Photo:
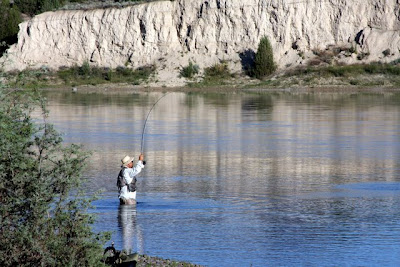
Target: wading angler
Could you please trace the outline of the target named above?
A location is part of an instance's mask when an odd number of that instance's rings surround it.
[[[131,205],[136,204],[136,175],[139,174],[144,167],[145,163],[143,154],[139,154],[139,159],[135,166],[133,162],[134,159],[129,156],[125,156],[121,161],[122,162],[121,169],[118,175],[117,181],[117,185],[119,192],[119,196],[120,204],[126,204]]]

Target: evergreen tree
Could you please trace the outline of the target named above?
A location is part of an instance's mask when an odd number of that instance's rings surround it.
[[[86,198],[81,189],[81,173],[89,154],[76,145],[62,146],[62,139],[50,123],[46,123],[47,113],[43,99],[36,91],[28,92],[16,90],[7,92],[0,92],[0,256],[0,266],[101,266],[102,247],[110,233],[97,234],[93,233],[90,225],[94,222],[94,218],[87,211],[93,198]],[[43,123],[39,124],[30,116],[34,110],[42,112]]]
[[[260,41],[255,58],[255,62],[254,73],[256,77],[256,78],[261,79],[268,75],[272,74],[276,69],[276,66],[273,58],[273,54],[272,47],[267,37],[263,37]]]

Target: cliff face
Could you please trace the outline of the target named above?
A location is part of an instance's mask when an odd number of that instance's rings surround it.
[[[227,59],[232,70],[240,70],[243,62],[255,51],[262,36],[268,36],[274,49],[275,60],[280,68],[305,64],[317,54],[336,47],[336,60],[348,63],[378,61],[389,61],[399,58],[400,40],[400,0],[176,0],[174,1],[160,1],[122,8],[49,12],[39,15],[28,21],[21,24],[17,44],[12,46],[0,60],[0,65],[5,70],[46,67],[54,69],[63,66],[81,65],[85,60],[94,65],[108,67],[129,66],[134,68],[155,63],[159,73],[175,73],[164,79],[177,78],[179,67],[187,65],[190,59],[201,67],[206,67]]]

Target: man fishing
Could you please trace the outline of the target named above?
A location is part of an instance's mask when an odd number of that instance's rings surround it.
[[[124,204],[131,205],[136,204],[136,175],[139,174],[144,167],[145,163],[143,154],[139,154],[139,160],[134,167],[133,161],[134,159],[129,156],[126,156],[121,160],[122,164],[121,169],[118,176],[117,185],[119,190],[119,194],[120,204]]]
[[[143,127],[141,143],[141,153],[139,156],[139,160],[133,168],[133,158],[126,156],[121,160],[122,164],[120,172],[118,176],[117,185],[119,190],[119,194],[120,204],[127,204],[129,205],[136,204],[136,175],[140,173],[146,163],[144,160],[143,152],[144,144],[144,137],[146,126],[147,121],[151,112],[157,103],[164,97],[169,93],[167,93],[159,98],[153,105],[150,110],[146,117]]]

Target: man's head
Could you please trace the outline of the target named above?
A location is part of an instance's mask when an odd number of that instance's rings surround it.
[[[122,164],[122,166],[131,168],[133,165],[133,158],[131,158],[131,157],[127,155],[128,156],[126,156],[121,160]]]

